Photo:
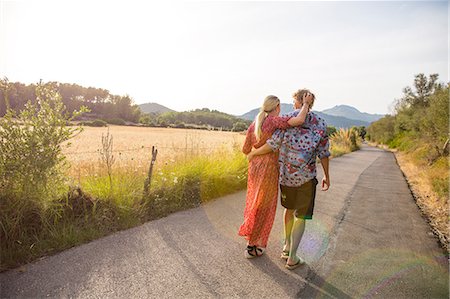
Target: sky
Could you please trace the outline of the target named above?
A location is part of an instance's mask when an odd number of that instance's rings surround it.
[[[106,89],[113,94],[131,96],[136,104],[155,102],[180,112],[205,107],[236,115],[240,115],[260,106],[267,95],[276,95],[285,103],[292,103],[292,92],[307,87],[316,94],[315,110],[320,111],[341,104],[351,105],[363,112],[385,114],[392,112],[393,101],[401,97],[403,88],[412,85],[416,73],[438,73],[442,82],[449,82],[448,1],[300,1],[296,2],[184,1],[0,1],[0,77],[6,76],[10,82],[35,83],[39,81],[56,81]]]

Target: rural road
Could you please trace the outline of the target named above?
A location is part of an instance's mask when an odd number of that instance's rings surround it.
[[[293,271],[285,270],[283,261],[279,258],[282,240],[282,208],[279,206],[266,254],[260,258],[249,260],[244,258],[245,240],[236,234],[242,219],[245,197],[245,191],[221,198],[197,208],[177,213],[126,231],[122,231],[25,266],[25,273],[16,270],[0,273],[1,298],[32,297],[130,298],[214,298],[218,297],[255,298],[448,298],[448,261],[415,204],[406,182],[392,153],[375,148],[364,146],[361,150],[330,161],[332,187],[328,192],[318,192],[314,219],[308,223],[299,251],[308,264]]]

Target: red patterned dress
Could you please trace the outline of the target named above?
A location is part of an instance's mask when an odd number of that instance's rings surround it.
[[[279,175],[278,152],[272,152],[267,154],[256,156],[249,162],[246,204],[244,212],[244,221],[239,230],[239,235],[245,237],[251,246],[266,247],[269,235],[272,228],[275,216],[278,196]],[[248,154],[252,149],[252,147],[258,148],[264,145],[276,129],[285,129],[289,127],[288,121],[290,117],[269,116],[263,121],[261,138],[258,142],[254,133],[255,122],[251,124],[247,131],[246,139],[242,150],[244,154]]]

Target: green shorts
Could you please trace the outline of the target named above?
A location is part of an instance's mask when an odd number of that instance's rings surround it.
[[[296,210],[295,215],[298,218],[308,219],[312,219],[314,207],[316,192],[316,188],[318,181],[315,177],[313,179],[298,187],[292,187],[280,185],[281,193],[281,205],[287,209]]]

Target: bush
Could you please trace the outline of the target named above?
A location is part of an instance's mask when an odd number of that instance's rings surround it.
[[[119,118],[113,118],[111,119],[105,119],[105,120],[108,124],[117,125],[126,125],[126,123],[123,119]]]
[[[231,131],[236,132],[241,132],[247,130],[248,126],[248,124],[244,122],[240,121],[234,123],[232,128]]]
[[[333,134],[330,138],[331,147],[333,156],[340,155],[346,152],[351,152],[359,149],[359,144],[358,146],[359,138],[359,134],[358,130],[354,128],[346,129],[341,128]],[[333,153],[333,149],[338,150]]]
[[[58,204],[56,200],[68,190],[65,184],[64,170],[66,165],[65,158],[61,152],[61,144],[73,136],[80,128],[67,128],[67,119],[61,97],[53,85],[39,83],[36,88],[36,104],[28,102],[24,110],[17,116],[12,110],[8,110],[4,118],[0,120],[0,191],[1,197],[0,204],[0,219],[2,224],[0,235],[2,249],[28,242],[32,236],[36,236],[48,222],[53,222],[58,216]]]
[[[372,123],[367,129],[367,133],[370,140],[378,143],[387,144],[393,140],[395,136],[394,132],[396,131],[394,129],[396,125],[396,118],[392,116],[388,115],[383,118],[377,121]]]
[[[107,123],[105,121],[98,119],[97,120],[91,121],[86,121],[80,122],[80,125],[94,127],[107,127]]]
[[[93,127],[106,127],[107,125],[108,124],[104,121],[99,119],[92,121],[90,125]]]

